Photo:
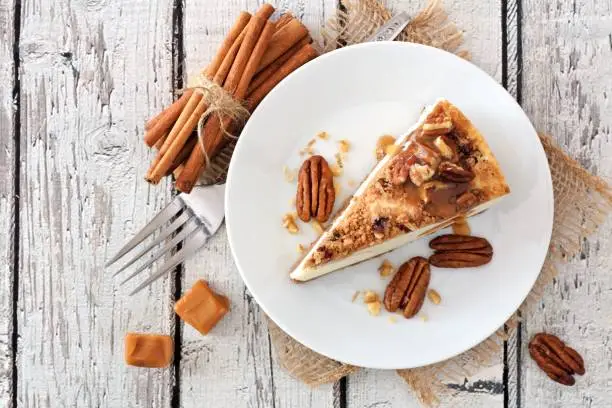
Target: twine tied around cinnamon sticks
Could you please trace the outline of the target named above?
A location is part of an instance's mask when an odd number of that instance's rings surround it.
[[[311,45],[312,40],[305,26],[290,14],[283,14],[276,22],[268,21],[275,9],[270,4],[263,4],[253,16],[246,12],[242,12],[230,30],[214,58],[206,69],[195,77],[179,99],[161,113],[146,123],[145,143],[151,147],[155,146],[159,151],[144,179],[156,185],[164,176],[172,174],[176,177],[176,189],[189,193],[201,176],[208,180],[217,180],[220,174],[206,174],[207,169],[224,173],[227,168],[231,154],[219,154],[240,130],[245,120],[272,88],[294,70],[316,56],[317,52]],[[210,163],[216,159],[221,163]]]
[[[220,129],[222,136],[231,139],[237,139],[237,136],[231,133],[228,129],[224,127],[224,118],[229,118],[230,121],[238,126],[242,126],[250,114],[249,110],[245,106],[242,102],[237,100],[221,86],[208,79],[204,74],[200,74],[190,79],[187,89],[189,89],[202,94],[202,98],[205,100],[208,107],[205,112],[201,115],[196,127],[197,133],[197,143],[203,152],[205,160],[205,168],[209,168],[210,158],[204,142],[204,126],[209,116],[214,114],[221,125]]]

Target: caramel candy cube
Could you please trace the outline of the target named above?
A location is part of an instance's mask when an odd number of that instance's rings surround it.
[[[156,368],[161,368],[169,366],[172,360],[173,354],[173,341],[172,336],[155,334],[135,333],[127,333],[125,339],[125,358],[126,364],[139,367]]]
[[[202,280],[198,280],[194,284],[175,304],[175,311],[185,322],[189,324],[201,333],[205,335],[218,323],[229,310],[229,301],[225,296],[214,293],[209,287],[206,282]]]

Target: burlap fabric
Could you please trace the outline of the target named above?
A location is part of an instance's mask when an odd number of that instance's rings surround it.
[[[612,189],[603,180],[590,174],[555,145],[550,137],[541,135],[541,141],[547,156],[552,174],[555,202],[554,226],[549,253],[536,284],[517,313],[506,324],[506,328],[515,326],[521,313],[533,306],[541,297],[543,290],[557,274],[555,266],[572,258],[579,253],[581,241],[601,225],[612,208]],[[482,343],[458,356],[443,362],[421,368],[396,370],[424,405],[437,405],[439,395],[448,391],[445,382],[460,382],[491,363],[501,350],[506,330],[502,326],[496,333]],[[360,368],[337,362],[312,351],[289,336],[269,320],[270,335],[281,365],[296,378],[311,386],[334,382]],[[321,46],[325,52],[343,46],[362,42],[391,17],[391,13],[376,0],[359,0],[355,1],[341,1],[344,8],[323,28],[322,35],[324,42]],[[450,20],[438,0],[433,0],[411,22],[399,39],[439,47],[468,59],[470,54],[460,49],[463,35]]]

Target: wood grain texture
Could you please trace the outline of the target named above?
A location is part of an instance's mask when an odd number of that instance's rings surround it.
[[[26,0],[22,3],[21,56],[21,115],[20,250],[18,324],[18,404],[23,407],[107,406],[112,407],[168,407],[171,399],[172,369],[151,370],[128,367],[123,363],[123,337],[127,331],[173,333],[174,318],[171,309],[172,279],[163,279],[131,299],[103,263],[169,200],[169,188],[150,188],[142,179],[151,155],[142,142],[144,119],[170,101],[172,62],[170,47],[172,2],[164,0],[147,2],[97,1],[75,1],[71,2]]]
[[[612,174],[612,142],[610,132],[612,124],[612,106],[610,102],[612,91],[612,39],[612,5],[611,1],[581,0],[572,2],[539,0],[524,3],[523,34],[523,106],[538,130],[548,132],[589,170],[610,181]],[[525,319],[523,337],[522,408],[541,407],[559,408],[611,406],[610,387],[612,380],[610,365],[612,358],[612,328],[610,321],[612,277],[611,273],[612,223],[609,219],[599,232],[584,242],[582,255],[561,269],[559,277],[547,289],[543,299]],[[564,387],[548,380],[528,356],[526,347],[532,336],[539,331],[546,331],[556,334],[563,340],[577,349],[584,356],[587,373],[584,377],[578,377],[575,387]]]
[[[5,404],[10,407],[12,396],[12,367],[13,299],[12,295],[14,264],[14,237],[16,224],[14,203],[15,173],[15,116],[16,112],[13,97],[15,67],[13,55],[15,6],[14,1],[0,3],[0,26],[4,27],[0,32],[0,98],[0,230],[2,234],[0,241],[0,405]]]
[[[483,69],[501,83],[502,77],[501,20],[501,5],[497,2],[446,0],[444,6],[451,18],[465,34],[465,43],[463,48],[471,52],[472,62]],[[354,407],[417,407],[420,406],[403,381],[392,372],[384,372],[373,370],[364,370],[349,377],[347,391],[347,406]],[[503,406],[503,354],[501,353],[491,367],[485,369],[472,378],[466,380],[465,384],[449,384],[452,391],[441,400],[441,407],[481,407],[494,408]],[[414,15],[425,5],[426,1],[416,2],[405,0],[391,0],[384,3],[394,11],[405,10]]]
[[[331,407],[333,403],[332,385],[312,389],[292,378],[279,367],[272,350],[264,315],[246,289],[233,262],[224,226],[198,255],[186,263],[184,269],[183,290],[189,288],[196,279],[207,279],[214,289],[229,297],[231,302],[231,311],[217,327],[207,336],[202,336],[191,327],[182,325],[183,344],[180,369],[181,407],[199,407],[205,400],[208,406],[291,407]],[[217,1],[209,1],[205,7],[189,1],[185,5],[184,38],[187,74],[197,72],[211,59],[229,27],[241,10],[255,11],[261,2],[257,1]],[[322,0],[315,2],[300,0],[276,1],[277,11],[290,10],[310,28],[317,30],[326,18],[335,10],[336,2],[332,0]]]

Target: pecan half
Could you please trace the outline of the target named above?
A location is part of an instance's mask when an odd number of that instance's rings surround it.
[[[333,175],[326,160],[322,156],[315,155],[304,161],[300,169],[298,177],[298,184],[296,198],[296,207],[299,218],[304,222],[308,222],[311,217],[322,223],[327,221],[332,211],[335,199],[335,192],[333,182]]]
[[[389,172],[390,170],[390,182],[394,185],[401,185],[405,183],[408,179],[411,167],[415,162],[416,164],[417,158],[413,154],[407,151],[403,151],[395,157],[390,165]]]
[[[537,364],[551,379],[562,384],[570,386],[575,383],[574,374],[583,375],[585,371],[583,358],[572,348],[568,346],[557,337],[551,334],[543,333],[537,333],[529,343],[529,351],[532,358]]]
[[[489,263],[493,255],[493,248],[486,239],[478,237],[453,234],[439,236],[431,241],[429,246],[436,251],[429,259],[430,264],[442,268],[453,268],[476,267]]]
[[[457,183],[465,183],[469,182],[475,178],[474,173],[456,164],[447,161],[439,164],[438,171],[440,177],[445,180]]]
[[[429,245],[431,249],[438,251],[467,251],[485,254],[492,254],[493,250],[491,245],[485,238],[453,234],[445,234],[437,237],[430,241]]]
[[[427,291],[431,275],[429,265],[426,259],[421,257],[414,257],[400,266],[397,272],[385,290],[384,299],[385,308],[389,311],[394,312],[400,308],[403,310],[404,317],[410,318],[417,314],[423,304]]]
[[[461,251],[449,251],[447,252],[443,251],[441,252],[437,252],[430,256],[429,261],[431,265],[442,268],[462,268],[482,266],[483,265],[489,263],[492,258],[492,254],[484,254]]]

